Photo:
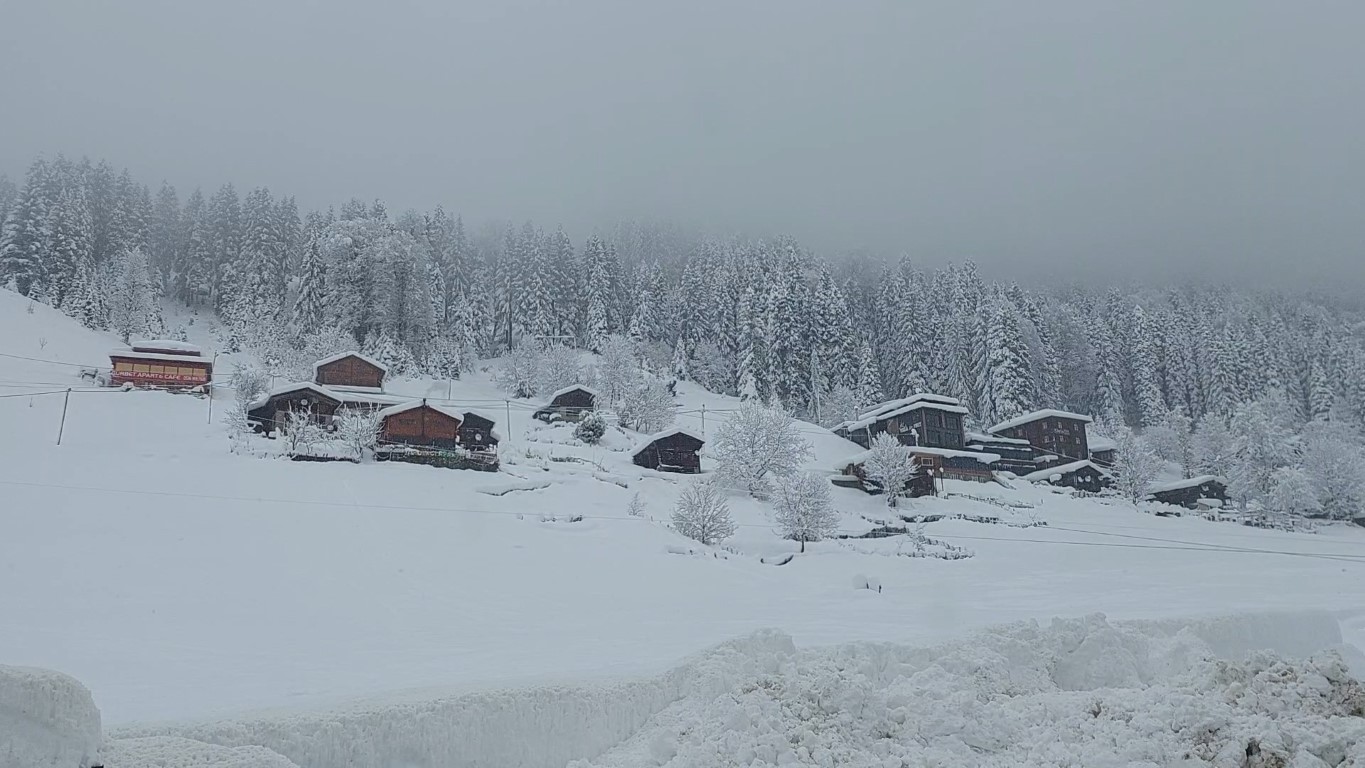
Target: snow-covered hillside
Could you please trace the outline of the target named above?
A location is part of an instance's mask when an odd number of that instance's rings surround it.
[[[566,427],[547,427],[529,419],[535,403],[505,399],[484,371],[457,382],[399,381],[393,390],[476,408],[496,418],[505,437],[499,475],[396,464],[296,463],[229,453],[224,415],[231,398],[220,393],[212,419],[203,398],[157,392],[93,390],[79,376],[82,365],[100,365],[116,340],[4,291],[0,296],[0,422],[7,439],[0,443],[0,663],[58,669],[89,686],[107,724],[212,718],[255,709],[332,707],[355,698],[412,689],[415,697],[513,685],[655,674],[706,647],[765,628],[780,627],[802,648],[852,641],[932,643],[998,623],[1100,612],[1122,619],[1282,609],[1365,610],[1365,530],[1339,525],[1311,534],[1256,530],[1191,518],[1155,518],[1115,500],[1075,499],[1021,483],[1016,487],[949,482],[949,498],[915,500],[905,512],[950,518],[926,525],[925,533],[976,555],[955,561],[909,557],[904,537],[816,542],[786,565],[776,566],[799,546],[776,535],[768,506],[733,493],[728,499],[740,528],[724,550],[707,550],[679,536],[665,524],[681,488],[697,478],[648,472],[630,463],[631,436],[615,433],[601,448],[576,445]],[[683,383],[679,388],[677,424],[710,435],[738,402]],[[862,534],[887,515],[879,498],[835,488],[843,533]],[[859,448],[814,425],[802,424],[813,470],[823,471]],[[1340,614],[1350,642],[1365,646],[1365,613]],[[55,445],[64,398],[72,386],[61,446]],[[636,493],[646,502],[644,517],[626,514]],[[880,583],[881,592],[853,588],[854,581]],[[997,525],[955,518],[999,518]]]

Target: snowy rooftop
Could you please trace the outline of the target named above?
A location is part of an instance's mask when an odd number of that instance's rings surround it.
[[[295,382],[282,385],[274,389],[251,403],[247,408],[252,409],[260,407],[268,403],[271,398],[281,395],[302,390],[307,390],[341,403],[344,399],[340,394],[325,387],[312,382]]]
[[[932,395],[917,395],[913,397],[894,402],[900,405],[891,405],[869,412],[858,419],[840,424],[834,428],[849,431],[855,431],[915,410],[927,408],[964,415],[968,413],[967,409],[958,405],[949,404],[937,399],[927,399],[940,397]],[[942,400],[950,400],[953,398],[942,398]]]
[[[464,414],[452,407],[440,405],[419,399],[404,402],[381,409],[377,414],[382,418],[412,410],[424,406],[462,422],[465,420]]]
[[[1006,444],[1010,445],[1029,446],[1028,440],[1024,439],[1005,437],[976,432],[967,432],[966,437],[968,442]]]
[[[890,411],[898,409],[916,402],[928,402],[951,406],[960,406],[961,402],[957,398],[930,393],[917,393],[908,397],[884,402],[865,412],[859,414],[855,421],[873,418]]]
[[[585,392],[594,397],[595,399],[600,397],[599,393],[594,389],[585,385],[577,384],[561,388],[552,393],[549,397],[547,403],[551,403],[560,396],[567,394],[571,392],[580,390]]]
[[[1149,487],[1149,493],[1158,493],[1197,487],[1209,482],[1217,482],[1221,484],[1226,484],[1222,478],[1214,475],[1201,475],[1194,477],[1165,483],[1155,484]]]
[[[656,441],[675,435],[681,434],[694,439],[705,444],[706,439],[694,431],[684,428],[674,427],[644,437],[632,450],[632,456],[636,455]]]
[[[966,451],[928,447],[919,447],[907,446],[911,455],[917,454],[938,456],[944,458],[969,458],[983,464],[991,464],[1000,460],[1000,455],[976,451]],[[863,463],[869,459],[873,452],[872,450],[867,450],[846,457],[836,462],[832,467],[837,471],[842,471],[850,465]]]
[[[1093,421],[1090,416],[1054,409],[1043,409],[1028,413],[992,426],[986,431],[993,433],[1017,427],[1046,418],[1059,418],[1077,420],[1088,424]]]
[[[177,353],[183,356],[202,356],[202,350],[199,346],[178,340],[156,339],[135,340],[131,343],[131,347],[134,351],[145,352],[166,352]]]
[[[1087,444],[1091,452],[1104,451],[1115,451],[1117,448],[1117,442],[1108,437],[1092,433],[1087,433]]]
[[[346,351],[329,356],[316,361],[313,365],[315,373],[319,367],[350,357],[354,357],[372,365],[387,373],[387,367],[381,363],[356,351]]]
[[[110,352],[110,358],[118,358],[170,362],[184,364],[198,364],[208,366],[212,365],[210,361],[187,353],[165,353],[135,350],[137,349],[122,348]]]
[[[1022,476],[1023,479],[1032,482],[1046,481],[1052,477],[1068,474],[1088,467],[1094,469],[1102,475],[1109,476],[1109,472],[1087,460],[1080,460],[1029,473]]]

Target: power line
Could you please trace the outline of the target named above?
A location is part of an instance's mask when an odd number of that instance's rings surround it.
[[[0,353],[0,357],[3,357],[28,361],[35,362],[72,367],[84,368],[105,369],[110,367],[107,365],[94,365],[48,360],[23,356],[7,353]]]

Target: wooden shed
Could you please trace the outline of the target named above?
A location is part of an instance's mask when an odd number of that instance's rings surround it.
[[[497,431],[494,420],[488,417],[473,411],[465,411],[463,415],[459,437],[460,443],[466,450],[477,451],[496,451],[501,438]]]
[[[682,428],[673,428],[648,437],[633,453],[633,462],[638,466],[662,471],[682,473],[700,473],[700,458],[699,453],[706,440]]]
[[[1081,460],[1046,468],[1024,475],[1023,479],[1036,483],[1044,483],[1071,488],[1090,493],[1097,493],[1112,482],[1109,473],[1087,460]]]
[[[403,404],[391,406],[378,411],[381,422],[379,442],[383,444],[417,446],[452,449],[458,447],[463,419],[461,415],[422,400],[415,400]]]
[[[191,388],[210,384],[212,377],[212,361],[204,358],[200,349],[193,345],[170,340],[135,341],[128,349],[116,350],[110,353],[111,368],[110,385],[117,386],[132,384],[136,386],[173,389]]]
[[[314,383],[325,386],[335,386],[377,391],[381,391],[387,370],[382,364],[357,352],[349,351],[330,356],[314,363]]]
[[[1148,500],[1184,507],[1190,509],[1197,509],[1201,506],[1221,506],[1228,501],[1226,482],[1221,478],[1211,475],[1203,475],[1191,478],[1153,486],[1150,490]]]
[[[581,385],[573,385],[554,392],[546,403],[533,414],[534,418],[546,422],[558,420],[577,421],[596,408],[598,394],[591,388]]]
[[[318,424],[330,424],[333,417],[341,405],[341,399],[334,393],[323,387],[306,382],[287,385],[273,391],[250,406],[247,413],[248,421],[257,432],[271,432],[286,424],[289,412],[307,412]]]

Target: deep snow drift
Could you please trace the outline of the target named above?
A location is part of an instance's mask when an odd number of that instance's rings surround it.
[[[66,675],[48,670],[0,665],[0,768],[87,768],[93,764],[101,741],[101,719],[90,692],[80,683]]]
[[[116,749],[151,738],[176,739],[178,744],[263,745],[306,768],[341,765],[428,768],[455,766],[618,768],[807,765],[834,766],[1026,766],[1241,765],[1249,747],[1266,757],[1254,766],[1365,766],[1365,695],[1338,654],[1342,637],[1334,616],[1306,613],[1175,621],[1109,622],[1101,616],[996,627],[939,647],[868,643],[799,650],[785,634],[767,631],[726,643],[656,677],[619,682],[371,702],[330,712],[280,715],[176,727],[128,729],[114,734]]]

